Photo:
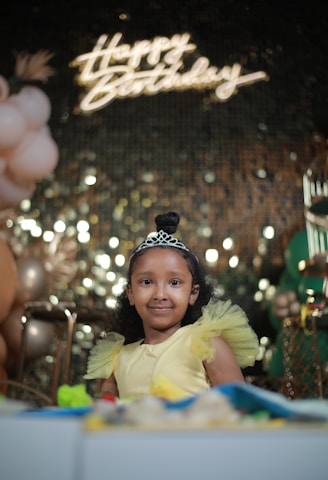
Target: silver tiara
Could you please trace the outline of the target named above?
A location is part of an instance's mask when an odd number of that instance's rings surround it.
[[[155,247],[161,247],[159,246],[168,247],[172,247],[180,249],[189,252],[190,250],[186,246],[186,245],[170,234],[167,233],[162,230],[158,231],[158,232],[150,234],[136,249],[132,255],[134,255],[143,250],[148,248]]]

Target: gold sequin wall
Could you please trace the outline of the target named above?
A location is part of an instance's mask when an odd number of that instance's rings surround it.
[[[1,30],[1,74],[10,78],[14,63],[13,52],[46,49],[54,53],[51,63],[57,73],[43,87],[50,99],[52,107],[50,126],[60,152],[58,167],[50,176],[39,182],[30,206],[21,214],[35,219],[44,231],[53,230],[56,222],[64,222],[66,235],[72,239],[78,236],[77,222],[84,222],[89,235],[87,242],[79,242],[76,274],[68,285],[64,282],[56,293],[60,298],[100,305],[113,296],[112,290],[125,267],[124,261],[137,243],[154,228],[153,218],[162,211],[175,210],[181,214],[180,235],[203,260],[208,249],[217,249],[219,259],[208,267],[214,275],[229,274],[234,267],[244,280],[246,272],[275,284],[284,265],[284,250],[292,233],[304,226],[302,176],[325,137],[327,128],[327,20],[315,3],[306,1],[301,11],[295,2],[229,1],[158,1],[93,2],[88,6],[68,2],[63,5],[47,2],[32,2],[17,6],[12,1],[2,8],[6,21]],[[90,113],[80,113],[78,107],[84,91],[77,79],[78,70],[71,63],[78,56],[93,49],[100,35],[114,36],[118,32],[122,32],[122,42],[131,45],[138,41],[189,33],[191,42],[196,45],[192,61],[204,55],[213,66],[240,64],[245,75],[260,71],[267,73],[268,80],[240,86],[226,102],[214,101],[211,88],[182,88],[150,95],[142,94],[118,98],[105,107]],[[105,254],[109,256],[112,276],[99,265],[96,259]],[[20,232],[20,242],[31,245],[36,242],[28,232]],[[119,239],[117,244],[108,244],[113,237]],[[224,247],[226,239],[230,239],[229,247]]]

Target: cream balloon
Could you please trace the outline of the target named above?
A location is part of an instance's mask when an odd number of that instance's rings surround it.
[[[30,182],[26,186],[16,184],[4,174],[2,176],[0,173],[0,207],[1,203],[5,206],[16,206],[20,204],[23,200],[31,198],[35,190],[36,186]]]
[[[5,149],[12,148],[16,146],[20,143],[24,136],[27,131],[27,121],[24,115],[17,106],[11,103],[6,102],[4,103],[0,103],[0,149]]]
[[[9,86],[7,81],[1,74],[0,76],[0,102],[2,102],[6,100],[9,94]]]
[[[0,238],[0,307],[0,324],[5,319],[9,312],[12,306],[15,296],[17,288],[17,272],[16,263],[15,259],[11,250],[7,244],[4,240]]]
[[[51,110],[51,104],[48,97],[40,88],[33,86],[24,86],[18,94],[9,97],[11,103],[15,104],[19,108],[26,118],[29,129],[38,129],[49,121]]]
[[[48,285],[48,275],[43,263],[39,258],[19,258],[16,263],[17,269],[17,287],[14,302],[15,305],[23,304],[25,302],[33,301],[41,299],[46,293]]]
[[[36,181],[42,179],[54,170],[58,162],[59,153],[58,148],[54,140],[48,133],[46,129],[39,129],[41,130],[28,132],[18,147],[13,150],[9,158],[8,167],[9,171],[16,175],[18,175],[25,179]]]

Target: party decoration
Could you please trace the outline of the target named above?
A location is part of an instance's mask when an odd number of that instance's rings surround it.
[[[26,359],[30,360],[38,358],[43,355],[49,353],[51,345],[55,336],[55,325],[46,321],[34,319],[33,318],[28,320],[27,328],[26,351]]]
[[[8,156],[8,168],[9,172],[16,174],[29,181],[34,181],[42,178],[51,173],[57,164],[58,156],[58,147],[52,138],[46,130],[41,129],[28,132],[18,146]]]
[[[26,277],[22,270],[27,268],[28,263],[36,271],[38,271],[44,284],[44,288],[38,288],[34,284],[34,297],[38,292],[41,296],[45,296],[47,291],[52,291],[65,288],[75,277],[79,268],[77,257],[79,250],[78,242],[74,238],[65,236],[65,233],[55,233],[53,238],[50,242],[46,242],[41,238],[34,239],[27,244],[24,244],[19,236],[14,235],[13,229],[7,227],[6,222],[8,218],[15,222],[17,218],[17,213],[15,209],[9,208],[0,212],[0,229],[1,235],[5,238],[7,243],[16,259],[15,268],[19,265],[20,272],[16,288],[17,290],[15,304],[24,302],[28,295],[30,301],[40,300],[40,298],[32,298],[31,292],[32,286],[29,286],[29,292],[23,293],[24,285],[24,277],[26,283]]]
[[[46,94],[42,90],[37,87],[31,86],[27,86],[22,88],[18,94],[11,97],[12,104],[17,106],[24,115],[28,126],[31,129],[38,129],[48,122],[50,117],[51,109],[50,101]]]
[[[308,259],[309,255],[307,231],[304,229],[295,234],[291,239],[285,250],[286,269],[292,279],[298,282],[298,286],[297,289],[301,302],[305,302],[307,295],[307,290],[311,289],[317,292],[322,292],[323,286],[323,278],[306,276],[301,273],[298,266],[300,261]]]
[[[3,241],[0,236],[0,257],[1,261],[0,276],[0,324],[5,318],[8,314],[13,303],[15,296],[17,284],[17,272],[16,263],[13,255],[10,248],[4,240]]]
[[[123,36],[122,32],[118,32],[111,38],[104,34],[99,37],[95,46],[91,52],[80,54],[72,63],[73,67],[79,66],[80,72],[77,78],[79,83],[89,89],[80,104],[81,111],[86,112],[98,110],[108,105],[118,98],[131,97],[142,95],[154,95],[160,92],[179,91],[193,88],[197,90],[202,89],[211,89],[212,97],[217,101],[224,102],[237,93],[240,87],[260,81],[268,81],[269,77],[266,72],[260,71],[244,74],[242,64],[225,65],[219,68],[211,64],[207,57],[199,56],[194,58],[194,53],[197,48],[196,44],[190,42],[190,33],[176,34],[171,37],[157,37],[151,40],[138,41],[132,45],[122,44]],[[185,66],[188,62],[187,57],[195,59],[190,66],[190,70],[186,70]]]
[[[9,94],[9,87],[8,83],[4,77],[0,75],[0,102],[7,98]]]
[[[317,293],[322,293],[323,289],[324,278],[317,277],[313,277],[301,276],[298,285],[298,295],[300,299],[301,302],[304,303],[308,297],[307,292],[308,290],[312,290]]]
[[[45,83],[55,71],[46,64],[54,55],[46,50],[41,50],[33,55],[24,52],[16,54],[15,75],[8,81],[0,75],[0,205],[5,207],[19,205],[22,200],[31,198],[35,190],[36,182],[53,172],[58,163],[59,151],[47,125],[51,112],[51,105],[48,96],[38,87],[30,83],[37,81]]]
[[[47,243],[43,242],[43,246],[40,246],[41,255],[45,268],[49,275],[49,288],[55,289],[57,288],[61,288],[71,282],[75,276],[78,270],[78,263],[76,259],[79,249],[77,241],[74,238],[66,237],[62,234],[57,233],[51,242]],[[35,249],[39,247],[36,244]]]
[[[62,234],[55,234],[52,242],[46,242],[41,238],[37,239],[24,246],[8,225],[17,220],[17,211],[11,207],[0,211],[0,230],[2,238],[0,244],[0,257],[1,261],[0,276],[0,311],[3,315],[0,327],[0,366],[3,357],[7,356],[16,363],[19,359],[22,351],[23,329],[22,317],[24,316],[26,302],[37,301],[47,298],[49,291],[65,287],[76,274],[78,266],[76,259],[79,244],[72,238],[66,237]],[[51,351],[51,347],[55,334],[55,323],[39,319],[29,318],[26,325],[26,351],[24,357],[26,361],[34,360]]]
[[[18,106],[7,102],[8,103],[0,103],[0,149],[5,150],[13,147],[19,143],[23,137],[27,129],[27,120],[20,110]]]
[[[0,333],[4,339],[6,343],[8,349],[8,353],[12,354],[15,358],[18,355],[21,349],[22,341],[22,335],[23,325],[21,321],[21,318],[24,312],[23,307],[13,307],[10,312],[6,319],[0,325]]]
[[[91,396],[86,392],[86,388],[85,384],[79,384],[71,386],[66,384],[62,384],[58,389],[57,394],[57,402],[59,406],[64,407],[69,407],[73,408],[82,407],[87,407],[92,405],[93,401]]]
[[[0,157],[0,174],[2,174],[4,172],[6,164],[5,159]]]
[[[23,250],[26,250],[18,236],[13,232],[13,226],[19,214],[19,208],[8,208],[6,209],[0,210],[0,236],[6,243],[9,247],[14,257],[16,258],[20,255]]]
[[[296,280],[300,279],[301,275],[298,268],[298,263],[302,260],[309,259],[309,251],[308,247],[307,234],[306,230],[302,230],[298,232],[293,236],[284,252],[285,255],[286,267],[290,275]]]
[[[17,205],[22,201],[26,199],[30,199],[34,192],[36,187],[34,184],[28,183],[24,185],[20,185],[11,180],[4,172],[2,176],[0,172],[0,204],[1,206],[1,201],[8,206],[13,206]]]
[[[53,323],[48,322],[31,318],[26,325],[26,346],[25,359],[29,361],[33,360],[49,352],[50,347],[55,335],[55,327]],[[18,359],[22,351],[23,329],[22,317],[24,313],[24,308],[20,306],[12,309],[5,321],[0,326],[0,332],[4,339],[8,348],[8,352]]]
[[[5,368],[1,365],[0,366],[0,394],[6,394],[7,392],[7,386],[6,382],[8,378],[7,372]],[[1,401],[1,397],[0,399]]]
[[[26,52],[20,52],[16,53],[16,61],[15,70],[16,78],[22,81],[40,81],[43,83],[47,83],[49,77],[55,74],[54,69],[48,65],[48,61],[53,57],[53,53],[52,53],[47,50],[40,49],[37,53],[33,54],[29,54]]]
[[[0,366],[4,365],[6,361],[8,352],[7,346],[5,341],[2,335],[0,333]]]
[[[15,295],[15,304],[22,304],[26,302],[38,300],[47,292],[47,273],[43,263],[39,258],[19,258],[17,262],[17,281],[18,283]]]

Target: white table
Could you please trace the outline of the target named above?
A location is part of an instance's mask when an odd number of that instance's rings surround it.
[[[38,417],[0,416],[0,480],[193,480],[216,480],[221,478],[225,480],[328,480],[328,428],[324,430],[307,427],[278,428],[271,430],[247,430],[167,431],[116,430],[84,431],[83,422],[79,417]]]
[[[75,418],[51,418],[8,416],[0,416],[0,480],[73,480],[77,478],[75,473],[81,450],[81,425],[79,420]]]
[[[106,478],[113,480],[227,480],[328,480],[328,430],[324,431],[299,429],[287,430],[280,430],[266,431],[248,431],[244,430],[183,432],[107,432],[89,433],[84,436],[82,448],[80,480],[102,480]]]

